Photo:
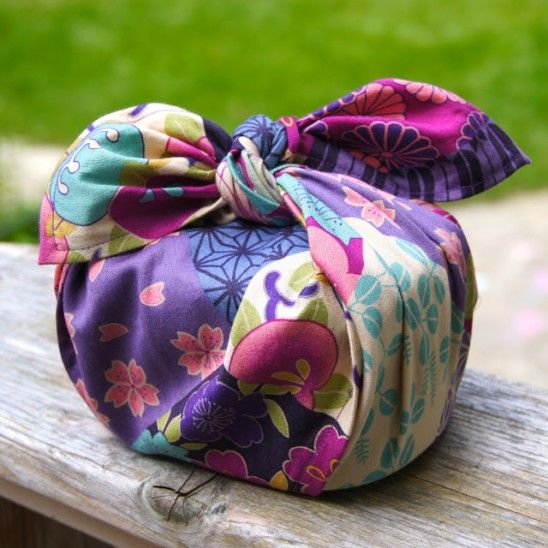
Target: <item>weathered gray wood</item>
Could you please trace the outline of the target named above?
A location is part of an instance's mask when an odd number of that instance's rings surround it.
[[[538,545],[548,542],[548,435],[548,394],[524,385],[512,384],[473,370],[467,371],[458,396],[458,406],[446,432],[431,449],[401,472],[385,480],[363,488],[325,494],[318,499],[289,495],[219,476],[187,498],[176,493],[187,478],[184,492],[213,475],[208,471],[158,458],[139,455],[122,445],[89,412],[69,382],[60,361],[55,338],[52,269],[35,266],[36,249],[31,246],[0,245],[0,496],[11,498],[114,543],[146,542],[165,545],[237,545],[247,541],[260,546],[308,545],[325,546],[440,544],[481,545]]]

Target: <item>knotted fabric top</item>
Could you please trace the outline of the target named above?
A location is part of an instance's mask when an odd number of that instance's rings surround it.
[[[493,186],[529,161],[506,134],[481,111],[454,94],[436,86],[397,79],[383,79],[368,84],[302,118],[284,117],[276,122],[263,115],[252,116],[237,128],[232,139],[219,125],[181,108],[159,104],[144,104],[104,116],[92,124],[76,139],[56,168],[42,204],[40,226],[40,263],[77,263],[110,256],[141,247],[213,213],[233,215],[268,225],[285,226],[302,220],[302,210],[310,196],[304,196],[293,182],[312,170],[351,176],[394,196],[432,201],[451,201],[475,195]]]
[[[41,262],[67,263],[57,268],[57,329],[61,355],[71,381],[94,414],[124,441],[140,452],[165,455],[262,485],[310,495],[369,483],[401,469],[433,443],[449,420],[468,353],[477,292],[472,257],[463,231],[453,216],[430,201],[460,199],[492,187],[529,160],[483,112],[453,94],[431,85],[390,79],[373,82],[303,118],[283,118],[276,122],[259,114],[239,125],[232,138],[217,125],[183,109],[151,103],[109,115],[88,126],[57,167],[41,212]]]

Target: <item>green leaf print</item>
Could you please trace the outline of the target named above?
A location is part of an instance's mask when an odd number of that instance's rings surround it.
[[[181,444],[181,447],[188,451],[198,451],[206,447],[207,445],[206,443],[196,442],[186,442]]]
[[[171,410],[170,410],[156,420],[156,425],[159,431],[163,431],[164,430],[166,426],[170,416]]]
[[[240,391],[243,395],[248,395],[250,394],[257,388],[258,384],[250,383],[248,383],[244,381],[238,380],[237,383],[238,387]]]
[[[327,383],[319,390],[314,391],[314,397],[315,407],[322,409],[337,409],[343,407],[351,397],[353,392],[352,383],[345,375],[338,373],[334,373]]]
[[[144,240],[136,237],[115,224],[113,227],[109,237],[109,241],[108,254],[116,254],[133,249],[140,246],[144,243]]]
[[[165,118],[164,127],[166,133],[171,136],[176,137],[185,142],[198,142],[205,134],[202,122],[197,120],[194,116],[189,115],[185,113],[172,112],[167,114]]]
[[[244,298],[241,303],[234,320],[230,336],[231,342],[233,346],[236,346],[241,339],[250,331],[259,325],[261,321],[259,314],[256,308],[249,300]]]
[[[273,400],[269,399],[264,399],[267,409],[267,411],[271,419],[273,424],[276,428],[285,438],[289,438],[289,427],[287,419],[285,414],[283,410],[279,404]]]
[[[171,420],[168,425],[164,430],[164,434],[167,440],[171,443],[176,442],[181,436],[181,432],[180,428],[181,422],[181,414],[179,414]]]
[[[74,262],[87,262],[88,260],[87,258],[80,253],[74,250],[70,250],[67,257],[67,261],[71,263]]]
[[[318,298],[310,302],[299,315],[298,319],[313,321],[327,326],[328,320],[328,310],[322,298]]]
[[[288,283],[291,289],[298,293],[310,282],[315,273],[315,269],[313,263],[309,261],[303,264],[296,269],[291,275]]]

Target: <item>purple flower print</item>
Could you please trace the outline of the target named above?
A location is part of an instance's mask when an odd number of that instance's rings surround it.
[[[240,447],[245,448],[254,443],[261,443],[263,439],[263,432],[255,418],[265,416],[267,411],[262,394],[258,393],[242,396],[235,390],[215,379],[214,379],[201,385],[190,397],[185,406],[181,423],[181,435],[188,440],[203,442],[212,442],[224,437]]]
[[[466,123],[461,128],[461,136],[457,142],[458,149],[464,148],[463,147],[468,144],[475,150],[477,150],[479,140],[480,141],[484,141],[488,140],[487,125],[489,121],[487,116],[483,112],[475,111],[468,114]]]
[[[438,157],[438,151],[431,144],[430,139],[421,135],[416,128],[403,125],[397,122],[386,123],[382,122],[375,122],[370,125],[359,125],[350,131],[346,131],[342,136],[341,142],[354,151],[353,153],[367,163],[381,172],[386,173],[393,169],[421,165]]]
[[[348,442],[348,438],[339,435],[333,426],[329,425],[321,429],[316,436],[313,449],[302,446],[293,447],[289,452],[289,460],[284,461],[283,468],[284,473],[292,480],[303,484],[302,492],[312,495],[318,495],[323,489],[328,478],[334,471],[340,460]]]

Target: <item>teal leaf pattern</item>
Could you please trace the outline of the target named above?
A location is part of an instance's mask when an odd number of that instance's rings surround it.
[[[402,334],[398,332],[393,338],[387,350],[387,355],[390,356],[397,354],[399,352],[402,345]]]
[[[411,460],[413,454],[414,446],[414,438],[411,434],[407,439],[401,452],[399,459],[399,467],[403,467],[408,464]]]
[[[408,255],[417,261],[426,266],[430,265],[430,260],[424,252],[417,246],[405,240],[397,239],[397,245]]]
[[[386,469],[394,470],[400,453],[400,449],[396,438],[390,438],[386,444],[382,452],[381,459],[381,466]]]
[[[363,481],[363,484],[371,483],[372,482],[377,481],[384,478],[388,474],[382,470],[375,470],[366,476]]]
[[[380,411],[383,415],[389,415],[393,414],[398,404],[399,398],[397,389],[392,388],[387,390],[382,393],[379,405]]]
[[[383,322],[382,317],[378,309],[373,307],[370,307],[365,310],[363,314],[363,318],[364,324],[366,328],[375,338],[379,338],[381,333]]]
[[[367,435],[373,423],[374,415],[374,410],[370,408],[370,410],[359,437],[354,448],[354,455],[357,462],[362,465],[366,463],[370,453],[370,443],[369,439]]]
[[[382,287],[377,277],[369,275],[362,275],[359,280],[355,290],[358,297],[359,302],[364,305],[371,305],[376,303],[380,298],[382,291]]]

